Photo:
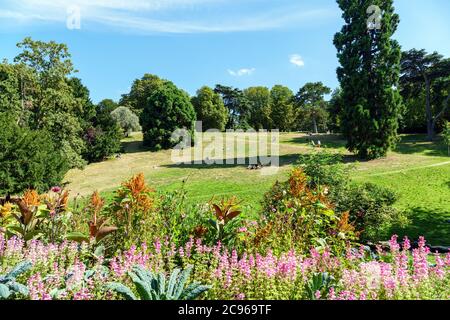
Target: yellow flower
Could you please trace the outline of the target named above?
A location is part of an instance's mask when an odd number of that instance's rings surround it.
[[[5,218],[11,214],[12,208],[12,204],[8,202],[7,202],[2,206],[0,206],[0,217]]]

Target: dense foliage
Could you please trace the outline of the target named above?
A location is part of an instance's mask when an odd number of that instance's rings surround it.
[[[116,107],[116,104],[110,100],[104,100],[95,106],[95,115],[90,119],[89,124],[86,130],[83,138],[86,146],[85,152],[83,154],[84,158],[90,162],[96,162],[105,160],[108,157],[120,151],[122,134],[122,129],[119,124],[115,119],[112,114]]]
[[[398,199],[398,195],[393,191],[387,188],[368,183],[364,184],[360,184],[352,183],[350,176],[351,166],[347,166],[342,163],[342,155],[329,152],[325,150],[302,155],[298,162],[308,177],[309,185],[314,188],[327,192],[337,212],[342,215],[347,214],[350,222],[352,223],[358,232],[359,238],[363,241],[376,241],[385,237],[391,228],[395,226],[402,226],[408,223],[405,213],[395,209],[394,205]]]
[[[216,129],[224,132],[228,119],[228,113],[226,108],[220,95],[216,93],[210,88],[205,86],[198,90],[196,96],[192,97],[191,101],[196,113],[198,121],[202,121],[202,127],[204,131],[211,129]]]
[[[121,106],[112,111],[111,114],[112,118],[117,122],[123,131],[126,137],[127,136],[128,137],[130,133],[138,131],[141,129],[139,121],[139,117],[130,110],[129,108]]]
[[[33,188],[42,191],[48,190],[53,185],[59,184],[67,170],[68,166],[67,160],[61,151],[56,146],[47,132],[40,130],[32,130],[20,126],[15,122],[16,120],[4,114],[0,116],[0,122],[2,127],[0,135],[0,194],[7,195],[14,195],[28,188]]]
[[[444,59],[444,57],[436,52],[429,54],[424,50],[419,50],[413,49],[402,53],[401,70],[401,76],[402,94],[407,104],[403,117],[406,128],[420,129],[425,126],[429,141],[434,139],[436,127],[441,120],[450,115],[448,102],[450,98],[450,59]]]
[[[172,134],[178,129],[185,129],[192,138],[193,136],[196,118],[195,110],[190,101],[188,94],[178,88],[171,82],[167,81],[152,92],[147,101],[140,118],[144,136],[144,144],[154,150],[167,149],[172,147],[180,142],[172,139]]]
[[[394,13],[393,0],[374,1],[370,0],[337,0],[339,6],[343,12],[345,23],[341,31],[335,35],[334,43],[338,51],[340,66],[337,71],[338,77],[342,91],[343,108],[341,128],[348,142],[347,145],[350,151],[356,152],[360,157],[372,159],[386,156],[388,150],[396,145],[397,139],[398,120],[401,108],[401,97],[398,89],[399,85],[401,50],[397,41],[392,39],[399,23],[399,16]],[[368,17],[367,10],[371,5],[378,5],[382,12],[380,28],[369,28],[367,21]]]

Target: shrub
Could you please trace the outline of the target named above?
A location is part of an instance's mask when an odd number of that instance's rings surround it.
[[[393,225],[403,225],[407,223],[407,218],[405,214],[393,207],[399,196],[393,191],[387,188],[369,183],[365,184],[353,184],[344,192],[340,194],[341,198],[336,200],[336,206],[338,211],[342,212],[349,211],[351,216],[351,220],[355,226],[361,233],[361,241],[377,241],[382,240],[389,235],[387,234]]]
[[[314,151],[310,153],[301,155],[297,163],[301,166],[303,170],[308,177],[310,187],[315,188],[322,186],[327,186],[333,190],[339,187],[344,186],[349,182],[349,173],[352,167],[345,166],[343,163],[343,156],[338,153],[333,153],[326,150]]]
[[[105,160],[108,157],[116,153],[120,150],[121,144],[120,140],[121,138],[121,133],[120,128],[116,125],[114,125],[105,131],[100,127],[92,127],[88,129],[84,137],[86,144],[86,150],[84,154],[84,158],[90,162],[97,162]]]
[[[126,137],[128,137],[131,132],[133,132],[137,131],[141,129],[139,122],[139,117],[135,114],[128,108],[121,106],[111,112],[111,114],[112,118],[117,122],[122,129]]]
[[[41,191],[48,190],[51,186],[60,184],[65,174],[68,170],[68,165],[67,160],[60,150],[52,141],[48,133],[44,131],[35,131],[20,127],[7,116],[0,114],[0,122],[2,126],[0,133],[0,194],[12,195],[20,193],[29,188],[33,188]]]
[[[84,154],[83,153],[84,158],[90,162],[95,162],[102,161],[120,150],[121,145],[122,131],[119,125],[111,114],[117,104],[110,100],[104,100],[96,106],[95,112],[95,117],[91,121],[91,126],[86,129],[84,139],[86,146]]]
[[[282,183],[277,182],[265,196],[263,204],[263,218],[264,222],[257,232],[255,238],[255,245],[267,249],[269,245],[274,250],[286,251],[294,249],[304,253],[312,247],[322,248],[329,246],[337,253],[343,251],[347,244],[357,239],[352,228],[343,229],[339,227],[342,225],[341,217],[333,210],[333,205],[323,191],[311,189],[308,185],[307,177],[301,168],[296,168],[292,172],[288,181]]]
[[[354,225],[362,241],[379,241],[384,237],[392,226],[397,225],[403,225],[407,223],[407,219],[404,213],[399,211],[393,206],[398,198],[397,194],[393,191],[384,187],[371,184],[360,184],[352,183],[350,177],[351,166],[346,165],[342,163],[342,155],[338,154],[334,154],[325,150],[301,156],[299,162],[304,171],[308,176],[308,181],[310,186],[329,193],[329,199],[334,205],[338,215],[349,213],[350,222]]]
[[[179,89],[172,83],[167,81],[162,85],[157,87],[148,98],[140,119],[142,125],[144,137],[144,144],[154,150],[168,149],[174,146],[180,142],[172,139],[172,135],[176,129],[186,129],[190,136],[193,138],[196,115],[187,93]]]

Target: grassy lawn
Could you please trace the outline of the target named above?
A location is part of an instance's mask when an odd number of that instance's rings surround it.
[[[87,196],[96,189],[107,197],[111,197],[113,191],[125,180],[142,171],[150,184],[159,190],[174,190],[183,186],[183,181],[191,202],[206,202],[214,196],[236,195],[250,208],[257,209],[264,194],[277,179],[285,179],[299,155],[311,151],[308,141],[309,137],[298,133],[290,133],[280,135],[280,169],[275,175],[263,176],[260,171],[247,170],[246,165],[198,165],[194,164],[178,165],[171,162],[171,151],[149,152],[142,147],[142,134],[135,134],[123,141],[125,153],[119,158],[87,166],[84,170],[72,170],[65,176],[73,195]],[[357,182],[373,182],[396,190],[401,195],[396,207],[410,212],[411,225],[402,230],[391,230],[402,236],[407,235],[413,238],[423,235],[434,245],[450,245],[450,186],[450,159],[447,155],[447,148],[440,142],[424,142],[424,136],[416,135],[403,136],[396,150],[390,153],[387,158],[366,162],[360,162],[345,150],[345,142],[335,135],[314,137],[314,141],[321,140],[322,145],[345,153],[346,162],[357,164],[352,178]]]

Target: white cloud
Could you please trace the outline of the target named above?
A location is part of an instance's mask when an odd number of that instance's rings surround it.
[[[291,63],[298,67],[302,67],[305,66],[305,63],[303,59],[300,55],[296,54],[294,54],[290,56],[290,63]]]
[[[236,71],[230,70],[228,70],[228,73],[232,76],[239,77],[244,76],[248,76],[253,74],[256,70],[255,68],[243,68]]]
[[[83,28],[93,29],[103,26],[122,32],[148,34],[155,33],[202,33],[225,32],[255,31],[276,29],[313,23],[314,21],[323,20],[336,16],[335,10],[329,7],[320,9],[305,10],[298,5],[292,6],[274,6],[270,9],[256,11],[251,14],[233,9],[233,14],[223,14],[225,9],[232,7],[232,1],[228,0],[2,0],[0,7],[0,16],[16,23],[21,23],[28,26],[38,24],[49,23],[65,25],[67,17],[67,7],[75,5],[80,7]],[[244,4],[255,0],[239,0]]]

